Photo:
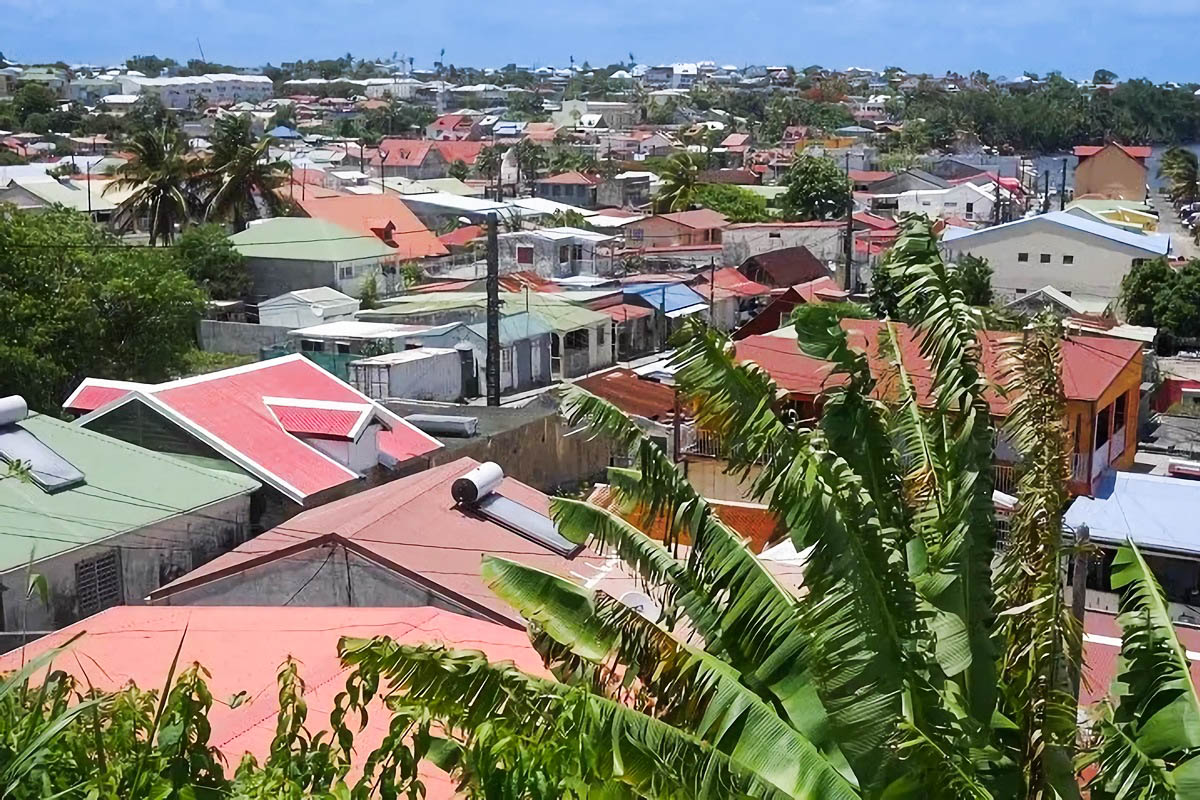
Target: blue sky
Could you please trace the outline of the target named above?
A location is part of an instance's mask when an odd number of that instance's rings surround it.
[[[829,67],[901,65],[911,70],[968,72],[978,67],[994,75],[1059,69],[1071,77],[1089,77],[1094,69],[1105,66],[1123,77],[1143,76],[1158,80],[1200,81],[1200,63],[1194,58],[1196,34],[1200,29],[1200,3],[1191,0],[1003,0],[990,3],[935,0],[914,4],[897,0],[755,0],[751,2],[651,0],[506,0],[499,2],[469,0],[191,0],[0,0],[0,51],[21,61],[64,60],[69,62],[116,63],[135,53],[153,53],[182,61],[198,56],[197,36],[209,60],[248,65],[311,57],[412,55],[419,64],[430,64],[444,46],[447,62],[480,66],[519,63],[565,65],[570,56],[599,65],[626,59],[630,50],[644,63],[710,58],[722,63],[822,64]]]

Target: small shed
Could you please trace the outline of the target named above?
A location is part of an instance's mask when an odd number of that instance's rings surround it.
[[[468,345],[461,348],[422,347],[380,355],[351,362],[349,369],[350,384],[374,400],[397,398],[433,401],[457,401],[465,397],[466,379],[474,374],[473,353]]]

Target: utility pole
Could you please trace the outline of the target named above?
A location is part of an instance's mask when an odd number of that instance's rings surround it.
[[[1050,203],[1050,198],[1049,193],[1050,189],[1049,176],[1048,170],[1045,174],[1044,187],[1044,198],[1042,210],[1044,214],[1049,211]]]
[[[500,403],[500,350],[499,317],[500,309],[498,271],[498,212],[494,211],[488,214],[487,240],[486,315],[487,353],[485,370],[487,405],[499,407]]]
[[[714,311],[715,301],[715,258],[710,256],[710,277],[709,284],[710,288],[709,317],[709,324],[715,327]]]
[[[1086,609],[1086,590],[1090,543],[1090,528],[1085,524],[1081,524],[1076,527],[1074,540],[1075,548],[1071,588],[1072,614],[1078,622],[1080,630],[1082,631]],[[1070,674],[1073,696],[1078,696],[1080,677],[1079,670],[1080,654],[1076,653],[1074,658],[1068,662],[1074,665],[1070,669]]]
[[[1062,212],[1065,208],[1066,191],[1067,169],[1067,159],[1064,157],[1062,164],[1062,175],[1059,189],[1060,193],[1060,199],[1059,210]]]
[[[850,153],[848,149],[845,155],[845,165],[847,185],[846,226],[844,248],[845,272],[843,289],[848,292],[853,291],[852,264],[854,244],[853,231],[853,213],[854,209],[853,190],[849,175]]]

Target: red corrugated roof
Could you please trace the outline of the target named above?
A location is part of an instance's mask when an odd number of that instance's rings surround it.
[[[297,195],[293,199],[307,216],[332,222],[350,229],[374,235],[395,248],[397,258],[412,259],[447,255],[449,250],[417,217],[396,194],[361,195],[339,195],[335,197],[316,197],[310,194],[307,198]],[[381,236],[386,230],[390,222],[390,240]]]
[[[359,478],[359,474],[307,444],[282,427],[268,400],[314,401],[333,404],[369,405],[377,421],[392,431],[395,450],[415,457],[436,450],[442,445],[304,357],[298,354],[148,387],[141,390],[146,403],[258,477],[298,500]],[[89,378],[67,403],[73,409],[89,385]]]
[[[848,175],[852,182],[870,184],[878,182],[894,177],[895,173],[886,171],[858,170],[849,170]]]
[[[126,395],[131,391],[140,388],[147,388],[147,385],[129,382],[88,380],[81,384],[64,403],[64,410],[79,414],[88,413]]]
[[[441,235],[437,238],[447,247],[454,246],[465,246],[475,239],[479,238],[485,234],[483,227],[479,225],[467,225]]]
[[[617,367],[575,382],[577,386],[608,401],[627,413],[653,420],[665,420],[674,416],[675,392],[672,387],[642,378],[631,370]]]
[[[1124,145],[1113,143],[1114,146],[1120,149],[1132,158],[1139,159],[1144,159],[1150,157],[1153,149],[1149,146],[1138,146]],[[1074,149],[1074,154],[1081,159],[1093,156],[1097,154],[1109,145],[1103,145],[1101,146],[1076,146]]]
[[[401,644],[442,644],[448,648],[483,651],[492,662],[510,661],[533,676],[550,677],[524,632],[430,607],[383,608],[219,607],[116,606],[35,641],[19,651],[0,656],[0,673],[16,671],[22,663],[87,632],[71,646],[72,657],[55,660],[54,667],[71,673],[81,684],[112,692],[133,683],[145,691],[162,688],[178,647],[180,665],[199,663],[211,674],[205,679],[214,696],[225,699],[244,692],[251,700],[234,708],[225,703],[215,703],[207,716],[211,725],[210,741],[233,768],[248,751],[261,763],[269,753],[278,711],[276,673],[288,656],[297,660],[305,683],[309,730],[326,730],[336,694],[343,691],[347,672],[338,659],[338,640],[343,636],[363,638],[386,635]],[[387,733],[391,715],[380,705],[371,709],[365,730],[355,735],[355,761],[358,768]],[[430,800],[446,800],[458,796],[450,777],[423,761],[420,772]]]
[[[448,164],[457,161],[462,161],[472,167],[476,162],[478,155],[487,144],[482,141],[473,141],[462,140],[458,141],[437,141],[433,143],[433,148],[439,152]]]
[[[613,305],[592,309],[598,312],[606,314],[613,318],[617,323],[651,316],[653,312],[650,308],[623,303],[618,303]]]
[[[322,438],[351,439],[353,431],[365,414],[370,413],[371,406],[363,403],[359,410],[334,409],[309,406],[275,404],[268,402],[269,408],[273,411],[281,426],[288,432],[298,436]]]
[[[879,216],[866,212],[856,212],[853,216],[853,220],[874,230],[891,230],[898,227],[898,223],[894,220]]]
[[[433,148],[434,142],[430,140],[385,139],[380,142],[379,148],[365,150],[368,161],[372,166],[381,167],[380,153],[381,149],[385,154],[385,158],[381,166],[396,167],[416,167],[422,165]]]
[[[1091,401],[1097,400],[1141,350],[1138,342],[1101,337],[1072,337],[1064,340],[1062,346],[1062,367],[1064,391],[1068,399]],[[830,363],[802,354],[792,337],[760,335],[747,337],[736,343],[738,361],[754,361],[768,371],[780,387],[793,394],[813,397],[845,380],[843,376],[830,376]],[[840,323],[847,332],[850,345],[867,354],[873,372],[881,381],[876,390],[882,395],[890,394],[891,367],[878,352],[878,335],[884,324],[877,320],[846,320]],[[921,354],[917,334],[909,326],[896,323],[896,340],[920,402],[924,406],[931,405],[932,368]],[[1014,334],[983,331],[980,336],[982,366],[991,386],[999,385],[1002,366],[999,362],[1001,343],[1012,338]],[[990,388],[986,395],[993,414],[1003,417],[1008,413],[1010,401]]]
[[[745,297],[757,297],[771,294],[771,288],[746,277],[735,267],[725,267],[713,272],[713,283],[717,286],[731,291]]]
[[[309,510],[207,563],[151,595],[160,599],[294,554],[297,550],[331,540],[369,556],[372,560],[497,621],[523,628],[525,624],[519,614],[487,588],[480,575],[481,556],[490,552],[559,574],[606,575],[600,587],[617,597],[636,586],[635,580],[587,547],[571,560],[456,505],[450,492],[453,481],[480,464],[472,458],[462,458]],[[549,510],[548,496],[512,478],[504,478],[496,492],[545,516]]]
[[[832,277],[823,277],[815,280],[796,285],[790,288],[807,302],[836,301],[843,301],[849,298],[849,292],[841,289]]]

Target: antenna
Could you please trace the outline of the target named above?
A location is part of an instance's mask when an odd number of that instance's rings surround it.
[[[207,62],[202,46],[198,37],[197,36],[196,40],[199,51],[201,57],[201,61]]]

